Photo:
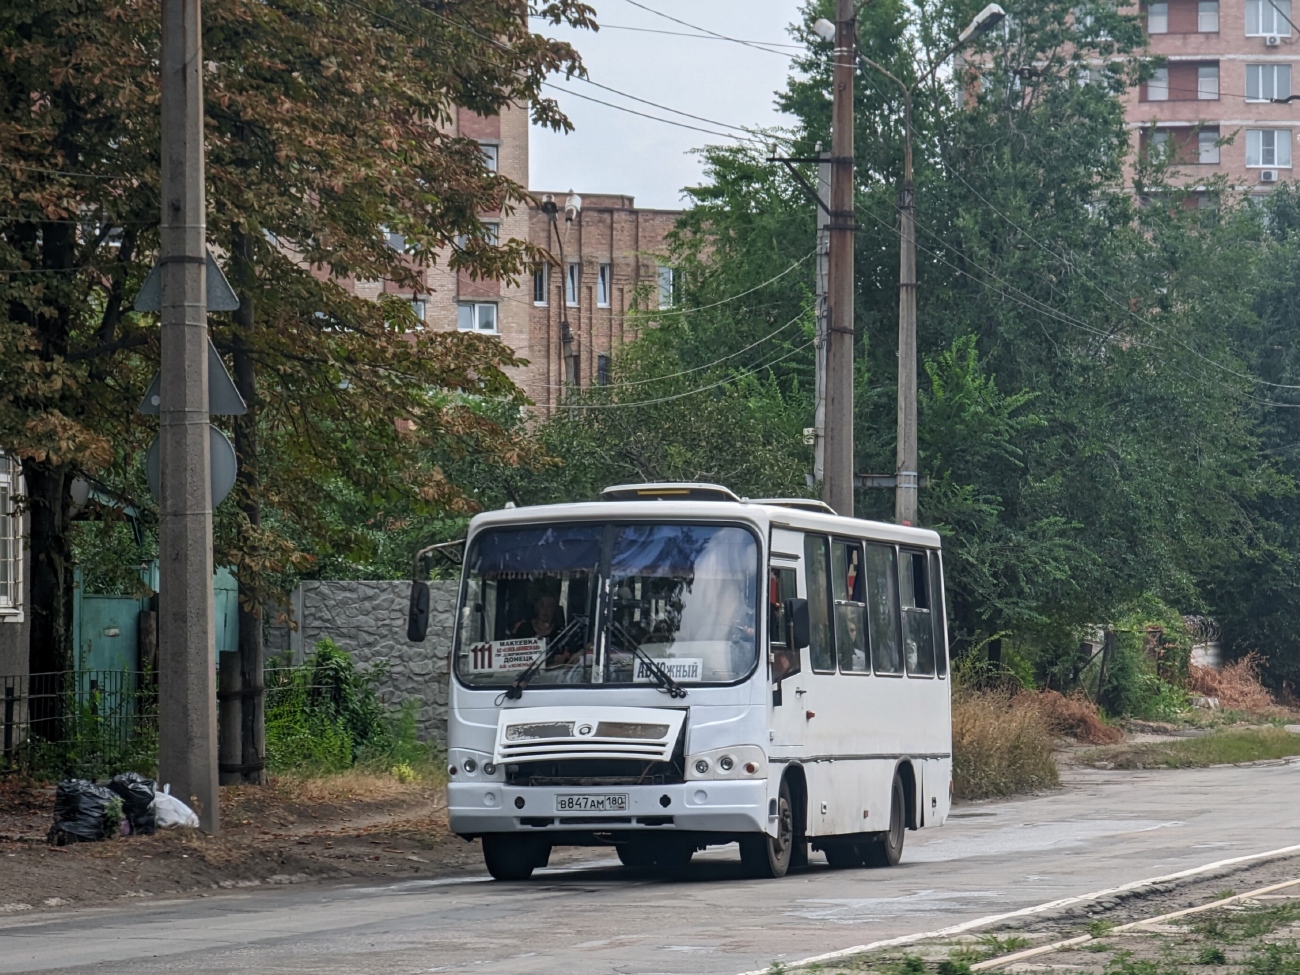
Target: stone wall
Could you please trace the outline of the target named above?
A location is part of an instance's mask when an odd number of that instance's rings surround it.
[[[443,747],[446,741],[449,655],[453,633],[454,609],[458,586],[454,581],[430,582],[430,624],[426,639],[421,645],[406,640],[410,583],[405,581],[304,581],[294,595],[294,612],[300,626],[289,640],[298,660],[321,640],[329,638],[363,667],[384,662],[388,671],[379,684],[381,699],[395,707],[408,699],[417,702],[417,729],[420,739]]]

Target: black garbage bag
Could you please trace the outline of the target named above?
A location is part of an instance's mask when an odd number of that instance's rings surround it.
[[[59,783],[56,790],[54,821],[48,836],[48,842],[54,845],[62,846],[70,843],[103,840],[116,831],[116,824],[110,820],[108,813],[110,804],[116,802],[118,797],[109,789],[82,779],[70,779]]]
[[[108,788],[122,799],[123,814],[129,824],[131,834],[146,835],[154,833],[156,826],[153,804],[156,790],[156,782],[135,772],[127,772],[115,776],[108,784]]]

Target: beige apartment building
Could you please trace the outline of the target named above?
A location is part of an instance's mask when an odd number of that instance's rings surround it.
[[[1276,103],[1292,95],[1296,62],[1300,60],[1300,33],[1293,24],[1292,0],[1151,0],[1140,7],[1148,30],[1150,53],[1165,60],[1151,81],[1128,93],[1127,117],[1141,151],[1170,153],[1177,169],[1195,183],[1223,173],[1233,188],[1256,195],[1266,195],[1276,184],[1294,179],[1295,138],[1300,129],[1294,122],[1300,103]]]
[[[680,212],[637,208],[632,196],[565,191],[531,192],[532,202],[511,212],[485,212],[480,218],[499,239],[523,239],[545,249],[554,260],[540,263],[518,281],[474,280],[467,273],[450,271],[442,254],[437,265],[424,271],[424,288],[413,293],[390,282],[344,282],[350,291],[369,298],[384,292],[404,295],[429,329],[463,331],[498,337],[528,363],[512,376],[544,414],[560,403],[566,385],[608,382],[610,355],[635,332],[627,317],[631,308],[654,309],[672,305],[678,281],[666,258],[666,239]],[[517,106],[490,118],[460,109],[452,133],[479,141],[488,165],[525,187],[529,180],[529,124],[527,108]],[[555,202],[554,218],[545,211],[547,200]],[[393,247],[403,242],[394,234]]]

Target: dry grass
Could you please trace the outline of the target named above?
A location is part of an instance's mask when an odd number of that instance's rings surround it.
[[[1058,785],[1059,777],[1053,754],[1054,735],[1052,726],[1034,695],[1024,694],[1013,695],[997,691],[960,691],[953,701],[954,788],[957,797],[969,799],[1006,796]]]
[[[1054,733],[1083,743],[1101,745],[1118,743],[1124,736],[1120,729],[1104,723],[1097,705],[1077,693],[1068,697],[1056,691],[1045,690],[1036,692],[1023,692],[1017,697],[1037,707]]]
[[[1273,696],[1263,685],[1259,677],[1260,658],[1252,653],[1218,670],[1194,665],[1190,667],[1187,688],[1193,693],[1209,697],[1217,698],[1222,708],[1239,710],[1259,714],[1269,714],[1281,711]]]

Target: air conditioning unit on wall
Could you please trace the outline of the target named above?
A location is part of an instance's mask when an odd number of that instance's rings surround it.
[[[1271,34],[1266,36],[1265,40],[1267,47],[1277,47],[1281,45],[1281,36],[1276,34]]]
[[[1260,183],[1274,183],[1278,181],[1279,175],[1278,170],[1266,169],[1260,171]]]

